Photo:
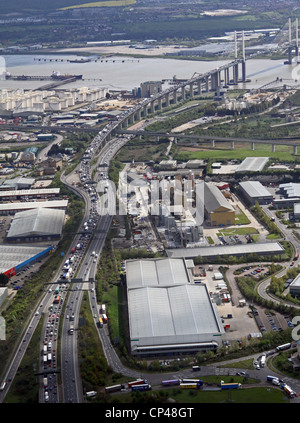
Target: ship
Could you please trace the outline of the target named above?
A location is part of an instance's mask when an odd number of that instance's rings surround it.
[[[91,61],[90,59],[86,59],[82,58],[83,59],[74,59],[68,61],[71,63],[87,63]]]
[[[52,73],[51,78],[51,79],[58,80],[74,79],[82,79],[83,75],[78,75],[62,74],[59,72],[56,71]]]

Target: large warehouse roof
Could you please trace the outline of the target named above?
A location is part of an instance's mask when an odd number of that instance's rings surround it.
[[[211,301],[205,284],[194,284],[189,278],[187,271],[188,267],[183,259],[153,259],[149,260],[131,260],[126,263],[126,274],[131,348],[133,353],[140,349],[150,349],[157,352],[161,351],[171,345],[175,345],[177,350],[191,348],[192,344],[203,344],[207,342],[212,342],[214,335],[218,336],[224,332],[223,326],[215,305]]]
[[[268,157],[248,157],[243,160],[241,164],[237,167],[235,172],[245,172],[249,171],[254,172],[258,172],[262,171],[264,167],[267,163],[269,159]]]
[[[248,195],[249,196],[253,198],[258,197],[272,197],[272,195],[267,189],[267,188],[258,181],[246,181],[244,182],[240,182],[240,184],[239,184]]]
[[[156,260],[139,260],[127,261],[126,265],[127,285],[129,289],[144,286],[168,286],[189,283],[189,279],[184,260],[162,259],[158,259]]]
[[[271,255],[272,254],[284,254],[285,250],[279,242],[267,242],[265,243],[253,243],[245,244],[227,245],[215,246],[192,248],[175,249],[171,249],[167,250],[167,255],[171,258],[193,258],[198,256],[207,257],[214,257],[226,255],[238,256],[252,254],[256,253],[257,254]]]
[[[220,329],[211,303],[207,294],[207,290],[205,285],[186,284],[186,285],[175,286],[166,288],[148,287],[140,289],[131,289],[128,293],[128,300],[130,312],[130,333],[131,339],[135,339],[148,338],[152,337],[156,338],[160,337],[160,340],[156,339],[152,340],[153,343],[163,343],[161,337],[166,337],[165,342],[170,342],[175,343],[187,341],[188,336],[202,335],[205,333],[219,333]],[[170,339],[175,336],[180,338],[174,339]]]
[[[25,262],[47,250],[49,247],[22,246],[14,245],[13,246],[7,245],[0,245],[0,273],[3,273],[10,269],[15,268]]]
[[[38,209],[30,210],[17,213],[12,221],[7,237],[9,239],[11,238],[39,236],[60,236],[62,231],[63,225],[64,223],[65,211],[61,210],[56,210],[44,208],[40,208]]]

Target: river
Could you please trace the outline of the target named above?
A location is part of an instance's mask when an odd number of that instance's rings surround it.
[[[79,57],[68,55],[42,55],[8,55],[4,56],[6,70],[14,75],[51,75],[53,71],[70,74],[82,74],[84,79],[62,86],[66,88],[78,88],[83,86],[92,87],[106,87],[112,90],[131,90],[146,81],[155,81],[165,79],[170,79],[175,75],[181,79],[188,79],[195,73],[203,73],[223,65],[229,61],[195,61],[161,58],[150,58],[112,57],[102,60],[95,60],[85,63],[72,63],[68,61]],[[273,81],[277,78],[281,78],[287,84],[295,84],[295,76],[300,79],[300,64],[284,65],[284,60],[256,59],[247,59],[247,76],[251,81],[245,84],[239,83],[239,88],[258,88]],[[46,84],[46,81],[22,81],[0,80],[0,88],[13,88],[36,89]]]

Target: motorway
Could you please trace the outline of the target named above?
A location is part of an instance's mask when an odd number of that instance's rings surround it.
[[[67,402],[80,403],[84,401],[79,371],[77,351],[77,332],[80,307],[84,291],[88,289],[91,308],[96,326],[99,317],[99,313],[94,291],[94,281],[97,263],[92,253],[96,251],[99,259],[114,213],[115,195],[114,190],[108,189],[102,196],[103,202],[95,190],[101,190],[105,191],[105,187],[110,187],[107,172],[109,162],[117,152],[130,139],[130,135],[120,138],[113,138],[103,146],[103,142],[121,123],[116,122],[108,125],[105,131],[101,131],[94,139],[87,151],[90,155],[90,159],[81,161],[80,168],[80,173],[83,183],[88,182],[83,189],[75,188],[69,181],[72,175],[67,178],[62,174],[62,181],[83,198],[86,204],[85,215],[83,221],[89,220],[91,216],[98,219],[92,231],[93,237],[87,234],[76,234],[73,241],[73,246],[84,236],[86,240],[85,249],[78,254],[78,261],[76,265],[76,279],[72,285],[72,289],[68,289],[69,294],[67,299],[67,291],[62,290],[62,296],[66,309],[65,315],[60,314],[59,319],[63,318],[61,338],[61,368],[51,369],[51,387],[48,402]],[[49,314],[49,308],[53,302],[53,292],[48,290],[41,302],[33,312],[30,320],[27,325],[19,344],[14,353],[9,367],[6,372],[4,379],[10,383],[16,374],[31,338],[42,315]],[[131,378],[142,377],[148,378],[152,384],[159,384],[162,378],[162,374],[152,375],[142,374],[124,367],[120,361],[111,344],[107,328],[105,326],[98,330],[99,335],[107,361],[114,371],[121,373]],[[91,161],[98,153],[96,180],[91,182],[91,172],[90,165]],[[61,277],[63,263],[49,286],[53,291]],[[44,391],[42,381],[44,370],[41,360],[41,377],[40,402],[45,402]],[[57,389],[57,378],[56,371],[61,371],[62,383],[62,390]],[[74,335],[69,335],[70,319],[74,314]],[[177,376],[190,376],[191,370],[178,372]],[[8,389],[0,392],[0,402],[3,402]],[[295,246],[295,238],[285,231],[288,241],[293,237],[293,243]],[[44,338],[48,334],[45,321]],[[57,343],[51,349],[57,349]],[[299,241],[296,245],[299,252]],[[57,342],[55,336],[52,342]],[[71,252],[66,253],[66,258]],[[55,323],[57,330],[59,325]]]

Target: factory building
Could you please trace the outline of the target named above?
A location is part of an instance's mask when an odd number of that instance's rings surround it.
[[[270,204],[273,200],[273,195],[258,181],[254,181],[250,181],[240,182],[239,185],[239,189],[241,194],[245,199],[249,205],[253,205],[257,202],[261,205]]]
[[[11,223],[7,236],[7,241],[12,242],[38,242],[55,240],[60,239],[61,236],[65,218],[65,211],[45,208],[39,208],[20,212],[15,214],[14,218]]]
[[[180,259],[175,260],[169,259],[152,259],[150,260],[130,260],[126,262],[127,292],[131,354],[138,357],[173,356],[185,354],[194,354],[200,351],[216,350],[221,342],[221,335],[225,332],[215,304],[211,300],[205,284],[194,284],[192,274],[193,262],[190,269],[186,260]]]
[[[206,217],[209,219],[211,226],[218,226],[235,225],[235,211],[233,207],[226,199],[222,193],[216,185],[205,183],[204,190],[204,205]]]

